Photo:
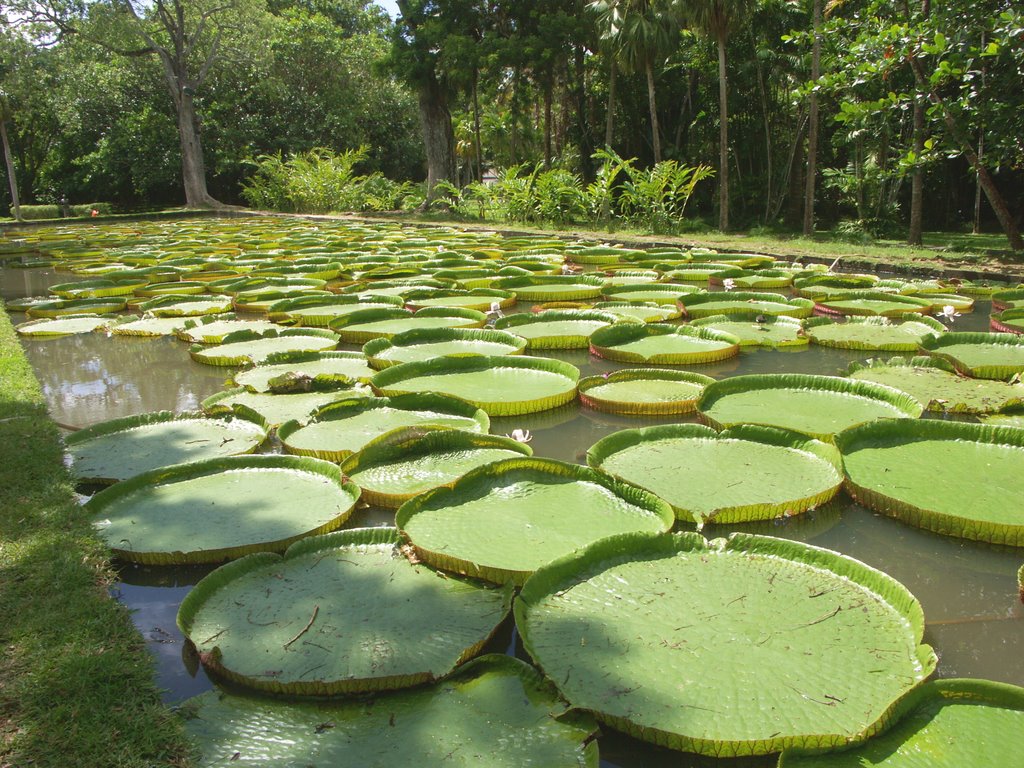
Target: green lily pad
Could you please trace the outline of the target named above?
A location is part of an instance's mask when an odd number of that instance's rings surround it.
[[[364,500],[368,503],[389,508],[396,508],[417,494],[442,486],[449,486],[472,469],[503,459],[532,454],[530,447],[511,438],[433,427],[408,427],[394,430],[371,441],[341,464],[342,471],[362,488]]]
[[[372,380],[373,387],[384,395],[397,395],[422,392],[436,392],[463,399],[493,416],[515,416],[554,408],[575,400],[579,370],[566,362],[544,358],[512,356],[468,356],[452,358],[438,358],[421,362],[404,363],[380,371]]]
[[[926,353],[949,361],[961,372],[977,378],[992,379],[1005,379],[1024,372],[1024,338],[1016,334],[951,332],[940,336],[925,338],[920,345]]]
[[[49,290],[52,294],[66,299],[87,298],[101,298],[132,295],[136,289],[146,285],[149,280],[136,278],[117,280],[98,278],[75,282],[50,285]]]
[[[713,378],[697,373],[660,369],[622,369],[605,375],[588,377],[579,382],[580,401],[585,405],[598,410],[627,415],[661,415],[688,414],[695,411],[697,400],[707,385],[714,382]]]
[[[996,291],[991,294],[992,306],[993,310],[1000,311],[1020,306],[1024,303],[1024,287],[1017,287]]]
[[[93,314],[72,314],[54,318],[41,318],[16,325],[15,329],[19,334],[32,337],[55,337],[87,333],[102,329],[110,325],[115,319],[111,316],[104,316]]]
[[[224,338],[221,344],[210,346],[194,345],[190,350],[191,359],[204,364],[219,366],[233,366],[262,363],[271,355],[289,352],[320,352],[332,349],[339,343],[337,335],[325,329],[311,328],[302,329],[268,330],[261,334],[246,330],[233,332]]]
[[[240,331],[249,331],[257,335],[261,335],[266,332],[283,330],[280,326],[267,320],[257,320],[239,319],[231,312],[222,314],[184,320],[181,330],[176,334],[181,340],[194,344],[221,344],[228,335]]]
[[[251,391],[244,387],[237,387],[211,396],[202,402],[203,411],[211,415],[217,415],[232,411],[240,405],[260,415],[272,428],[291,421],[306,423],[316,411],[334,402],[356,398],[368,397],[373,393],[368,389],[341,389],[334,391],[318,391],[288,394],[275,394]]]
[[[931,312],[932,304],[930,300],[874,291],[849,291],[818,300],[817,309],[828,314],[866,316],[898,317],[909,314],[926,314]]]
[[[670,506],[652,494],[582,466],[547,459],[519,457],[492,463],[467,473],[450,486],[422,493],[399,507],[395,524],[407,535],[420,558],[438,568],[496,582],[522,584],[535,569],[599,538],[629,531],[667,532],[675,520]]]
[[[990,317],[990,327],[992,331],[1000,333],[1007,333],[1024,334],[1024,307],[1018,307],[1005,310]]]
[[[1018,410],[1005,413],[994,414],[983,417],[982,422],[988,425],[1015,427],[1024,428],[1024,413]]]
[[[416,329],[459,328],[478,328],[483,327],[487,319],[485,314],[475,310],[439,307],[432,307],[420,310],[414,313],[403,309],[383,309],[355,312],[332,321],[329,327],[338,334],[343,342],[363,344],[377,338],[390,338],[400,333]]]
[[[953,366],[940,358],[923,356],[909,359],[897,357],[887,361],[871,360],[864,364],[852,363],[847,375],[853,379],[871,381],[904,391],[926,405],[927,409],[933,411],[963,413],[990,413],[1007,408],[1024,405],[1024,385],[969,378],[956,374]]]
[[[354,312],[371,309],[401,308],[403,304],[402,297],[376,296],[365,300],[358,296],[316,295],[285,299],[270,305],[267,310],[269,319],[282,322],[287,322],[306,327],[327,327],[331,321]]]
[[[460,289],[428,289],[408,292],[405,296],[406,305],[414,309],[429,307],[463,308],[487,312],[496,305],[501,309],[506,309],[516,303],[516,295],[511,292],[489,288],[468,290]]]
[[[588,450],[587,464],[620,479],[651,491],[670,503],[680,519],[703,524],[728,524],[795,516],[827,502],[839,492],[843,481],[841,456],[833,445],[773,427],[740,426],[720,432],[697,424],[680,424],[619,431],[602,439]]]
[[[681,316],[682,310],[676,305],[657,304],[653,302],[633,301],[607,301],[594,304],[593,309],[620,316],[625,319],[635,319],[646,323],[659,322],[675,319]]]
[[[828,376],[793,374],[757,374],[731,377],[709,385],[696,406],[706,422],[719,429],[747,423],[781,427],[828,441],[837,433],[852,426],[879,419],[916,418],[923,414],[924,406],[906,393],[875,383]]]
[[[593,718],[570,714],[554,689],[535,669],[517,659],[493,654],[477,658],[433,686],[390,694],[373,702],[336,700],[328,702],[274,701],[212,691],[185,702],[181,709],[192,716],[184,725],[189,734],[198,744],[203,768],[233,764],[240,766],[302,766],[314,756],[325,765],[391,766],[410,765],[442,765],[454,768],[520,768],[529,764],[557,768],[598,768],[598,752]],[[423,738],[426,727],[431,738]]]
[[[660,278],[660,274],[657,270],[649,269],[620,269],[609,266],[604,273],[611,287],[619,286],[634,285],[649,285],[657,283]]]
[[[769,316],[787,316],[800,319],[810,317],[814,309],[814,302],[803,298],[791,298],[771,293],[739,292],[696,293],[679,299],[686,315],[691,318],[700,318],[709,316],[738,314],[747,315],[754,313]]]
[[[135,295],[144,298],[152,298],[169,294],[184,295],[196,295],[205,294],[208,285],[200,281],[173,280],[164,282],[152,283],[135,289]]]
[[[400,553],[401,540],[393,527],[349,530],[311,538],[289,547],[283,556],[265,553],[247,557],[218,569],[202,580],[184,599],[178,613],[178,625],[197,650],[204,665],[232,681],[261,690],[293,694],[359,693],[408,687],[446,676],[460,663],[476,655],[508,613],[512,589],[495,589],[453,578],[442,579],[430,568],[412,563]]]
[[[835,552],[785,540],[742,534],[709,542],[695,533],[667,535],[628,534],[604,539],[541,569],[526,583],[515,605],[516,623],[528,652],[574,707],[592,711],[598,719],[632,735],[671,748],[723,757],[771,753],[788,747],[839,748],[864,741],[886,725],[899,700],[932,673],[937,659],[929,646],[921,644],[924,622],[920,605],[902,585],[881,572]]]
[[[237,414],[217,418],[205,417],[200,413],[177,413],[162,411],[103,422],[73,433],[65,437],[65,444],[73,462],[72,472],[78,479],[93,482],[113,483],[144,472],[172,465],[250,453],[263,443],[267,436],[267,427],[258,416]]]
[[[149,337],[168,336],[175,335],[183,326],[186,321],[184,318],[168,317],[163,318],[151,317],[131,317],[112,323],[109,329],[110,333],[115,335]]]
[[[343,479],[336,465],[310,458],[273,455],[251,455],[220,458],[163,468],[136,475],[97,493],[84,507],[92,515],[99,535],[118,557],[128,561],[153,565],[220,562],[254,552],[281,551],[297,539],[339,528],[349,517],[359,497],[359,488]]]
[[[938,321],[929,317],[919,317],[915,319],[894,322],[887,317],[859,317],[840,322],[828,317],[820,317],[807,320],[804,325],[805,334],[816,344],[833,348],[906,352],[916,352],[924,338],[931,335],[945,333],[945,327]]]
[[[606,288],[603,293],[604,297],[609,301],[640,301],[651,302],[662,305],[676,306],[683,296],[695,294],[700,290],[696,285],[682,283],[651,283],[653,284],[630,285],[622,285]]]
[[[663,278],[678,281],[697,283],[708,283],[712,276],[735,269],[737,265],[733,264],[715,261],[707,261],[699,263],[675,263],[668,262],[654,267],[663,272]]]
[[[590,351],[594,354],[609,360],[632,363],[683,365],[716,362],[739,354],[739,338],[710,329],[654,323],[649,324],[619,323],[597,331],[591,336]]]
[[[508,332],[482,328],[440,328],[436,329],[417,329],[397,334],[389,339],[380,338],[369,341],[363,346],[363,352],[375,368],[381,369],[402,363],[424,361],[441,357],[453,357],[469,355],[480,355],[497,356],[523,354],[527,344],[526,339]]]
[[[501,290],[513,292],[519,301],[536,301],[540,302],[561,301],[574,301],[599,298],[607,285],[607,281],[600,277],[589,275],[537,275],[501,278],[492,282],[492,287]]]
[[[533,349],[587,349],[590,337],[594,331],[608,326],[621,320],[617,315],[596,310],[560,310],[552,309],[536,313],[519,313],[499,318],[493,326],[498,330],[504,330],[526,339],[528,348]]]
[[[325,352],[287,352],[271,354],[261,364],[235,374],[232,379],[236,385],[260,392],[271,391],[271,380],[287,374],[294,374],[320,381],[328,380],[342,383],[350,381],[368,382],[375,372],[369,365],[366,356],[358,352],[336,351]]]
[[[757,270],[739,269],[727,274],[723,272],[713,276],[710,281],[711,284],[724,284],[725,279],[731,280],[734,287],[746,290],[759,290],[790,287],[794,279],[794,274],[791,270],[785,269],[770,268]]]
[[[856,290],[867,290],[878,283],[879,279],[876,275],[864,274],[840,274],[826,273],[794,278],[793,287],[798,296],[809,298],[816,300]]]
[[[389,397],[366,397],[341,401],[324,406],[305,427],[296,422],[287,422],[278,429],[278,435],[287,452],[340,462],[361,449],[370,441],[400,427],[433,427],[455,429],[484,433],[490,427],[487,414],[467,402],[438,394],[428,393]]]
[[[842,752],[810,756],[788,751],[781,756],[777,768],[862,768],[866,766],[881,768],[960,768],[964,766],[1010,766],[1019,760],[1019,745],[1024,735],[1024,688],[984,680],[947,679],[928,682],[913,691],[899,706],[904,713],[898,723],[885,733],[854,749]]]
[[[863,425],[837,435],[836,442],[843,455],[848,492],[863,505],[916,526],[946,535],[1024,547],[1024,511],[1020,503],[1024,489],[1024,431],[1016,428],[934,420],[896,420]]]
[[[28,318],[57,318],[70,315],[85,314],[108,314],[124,310],[126,306],[126,299],[121,297],[112,298],[97,298],[45,301],[34,301],[25,305],[25,311]],[[18,306],[12,302],[8,302],[8,306]]]
[[[739,339],[740,346],[760,346],[772,348],[787,347],[806,347],[810,341],[802,331],[806,321],[786,316],[772,316],[755,313],[746,314],[735,313],[728,315],[712,315],[695,320],[690,323],[691,327],[707,328],[734,336]]]
[[[200,296],[171,294],[158,297],[142,302],[138,305],[140,310],[148,314],[158,317],[190,317],[224,313],[229,311],[232,306],[230,299],[223,296]]]

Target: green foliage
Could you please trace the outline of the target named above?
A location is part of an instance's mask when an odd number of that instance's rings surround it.
[[[22,217],[27,220],[36,220],[62,218],[63,214],[59,205],[43,204],[41,205],[21,205],[21,211]],[[71,217],[85,217],[92,216],[94,210],[99,215],[108,215],[113,213],[113,206],[109,203],[91,203],[68,206]]]

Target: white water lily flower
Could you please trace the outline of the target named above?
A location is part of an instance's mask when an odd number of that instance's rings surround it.
[[[532,435],[530,431],[517,428],[513,430],[511,434],[506,434],[505,436],[521,443],[529,443],[532,439]]]
[[[502,312],[500,303],[497,301],[495,301],[490,304],[490,309],[486,313],[487,316],[493,316],[494,319],[498,318],[503,317],[503,312]]]
[[[734,279],[730,278],[725,278],[723,281],[723,287],[725,291],[730,291],[734,289],[736,285]]]
[[[955,307],[951,305],[945,305],[937,315],[941,320],[947,320],[951,323],[955,322],[955,318],[960,317],[961,313],[955,310]]]

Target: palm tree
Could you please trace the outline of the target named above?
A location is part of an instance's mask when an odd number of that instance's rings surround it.
[[[654,159],[656,163],[661,161],[661,144],[656,105],[654,71],[654,62],[667,51],[675,40],[678,26],[669,0],[591,0],[588,4],[588,9],[595,14],[601,39],[610,55],[610,64],[613,78],[617,66],[626,74],[643,70],[647,81]],[[609,111],[614,107],[609,99]]]
[[[742,22],[754,5],[755,0],[678,0],[677,4],[682,15],[696,30],[713,39],[717,45],[719,74],[720,152],[718,175],[719,183],[719,230],[728,231],[729,223],[728,142],[728,116],[727,95],[728,91],[726,46],[730,34]]]

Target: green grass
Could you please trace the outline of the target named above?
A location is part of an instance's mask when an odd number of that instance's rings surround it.
[[[188,764],[191,751],[178,719],[161,703],[154,680],[154,664],[125,608],[109,597],[107,589],[114,578],[107,551],[94,534],[74,496],[56,426],[47,415],[40,388],[18,342],[8,316],[0,310],[0,498],[0,726],[0,766],[87,768],[91,766],[175,766]]]

